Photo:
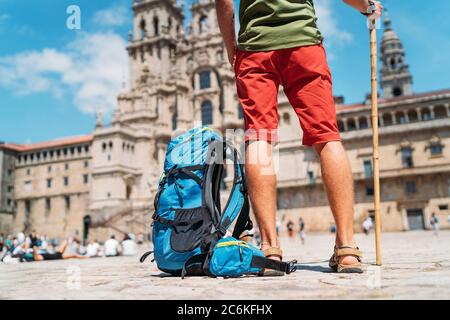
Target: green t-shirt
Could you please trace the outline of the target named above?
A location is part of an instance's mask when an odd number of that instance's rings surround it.
[[[240,29],[238,39],[238,48],[242,50],[251,51],[266,51],[313,45],[321,43],[323,38],[317,26],[317,20],[313,4],[313,0],[240,0],[239,16],[240,20]]]

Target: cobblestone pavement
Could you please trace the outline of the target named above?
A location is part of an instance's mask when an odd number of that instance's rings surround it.
[[[7,299],[256,299],[450,299],[450,231],[442,231],[437,237],[431,232],[422,231],[418,232],[392,233],[383,234],[382,241],[384,263],[381,268],[374,266],[374,236],[357,235],[357,241],[364,252],[366,274],[340,275],[331,273],[326,263],[331,253],[333,238],[327,234],[308,234],[305,245],[301,245],[299,239],[291,240],[283,238],[282,242],[286,260],[295,259],[299,260],[298,271],[288,276],[280,277],[246,277],[230,279],[194,278],[181,279],[176,277],[169,277],[159,272],[149,259],[143,264],[138,263],[138,257],[97,258],[86,260],[72,260],[25,263],[14,265],[0,265],[0,299]]]

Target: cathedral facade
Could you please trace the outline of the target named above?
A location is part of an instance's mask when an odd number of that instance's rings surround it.
[[[35,229],[52,237],[75,235],[85,238],[91,237],[104,238],[111,233],[149,233],[151,210],[158,179],[161,173],[167,144],[176,132],[182,132],[198,125],[207,125],[219,131],[244,128],[243,117],[236,94],[234,73],[228,62],[217,22],[214,1],[210,0],[196,1],[191,8],[190,26],[185,31],[183,8],[173,0],[134,0],[132,8],[134,13],[133,31],[129,35],[127,50],[129,55],[130,75],[129,88],[118,94],[118,106],[109,125],[104,125],[99,115],[92,135],[32,145],[0,144],[0,180],[2,184],[0,200],[0,228],[7,233]],[[427,228],[429,217],[434,213],[440,217],[443,227],[448,225],[450,197],[450,90],[416,94],[412,88],[412,76],[406,63],[405,51],[399,38],[392,28],[390,20],[387,16],[380,51],[380,83],[382,91],[379,104],[381,179],[381,214],[383,231],[394,231]],[[283,226],[289,219],[296,223],[301,216],[310,231],[326,231],[332,223],[332,217],[323,188],[318,159],[311,149],[301,145],[301,131],[297,118],[281,90],[279,100],[280,142],[277,146],[278,188],[278,217]],[[365,218],[373,214],[373,197],[370,101],[345,106],[342,99],[336,97],[336,109],[343,140],[352,164],[356,192],[355,223],[357,230]]]

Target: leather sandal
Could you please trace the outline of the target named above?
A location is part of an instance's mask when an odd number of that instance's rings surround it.
[[[282,258],[283,253],[281,249],[277,247],[269,247],[268,249],[262,250],[266,258],[277,257],[282,261],[283,257]],[[285,273],[280,271],[269,269],[263,269],[259,275],[262,276],[284,276]]]
[[[343,245],[339,247],[335,246],[334,248],[334,252],[331,258],[330,257],[329,265],[335,272],[340,273],[363,273],[362,265],[361,263],[362,253],[358,247],[349,245]],[[344,256],[354,256],[359,262],[349,265],[339,263],[339,257]]]

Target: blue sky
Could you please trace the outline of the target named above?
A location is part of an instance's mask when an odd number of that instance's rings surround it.
[[[102,110],[106,117],[114,107],[116,94],[120,91],[127,79],[127,59],[125,49],[127,33],[132,27],[131,0],[39,0],[0,0],[0,140],[21,143],[34,142],[68,136],[90,133],[94,125],[95,110]],[[448,59],[450,22],[448,18],[450,2],[446,0],[427,1],[426,6],[419,0],[387,0],[394,29],[400,37],[406,49],[406,58],[414,78],[414,92],[422,92],[450,87],[450,63]],[[329,61],[334,79],[334,95],[344,95],[348,103],[362,101],[369,88],[369,49],[368,34],[363,17],[340,1],[334,0],[315,0],[320,26],[325,35]],[[74,4],[81,8],[81,30],[70,30],[66,28],[67,7]]]

